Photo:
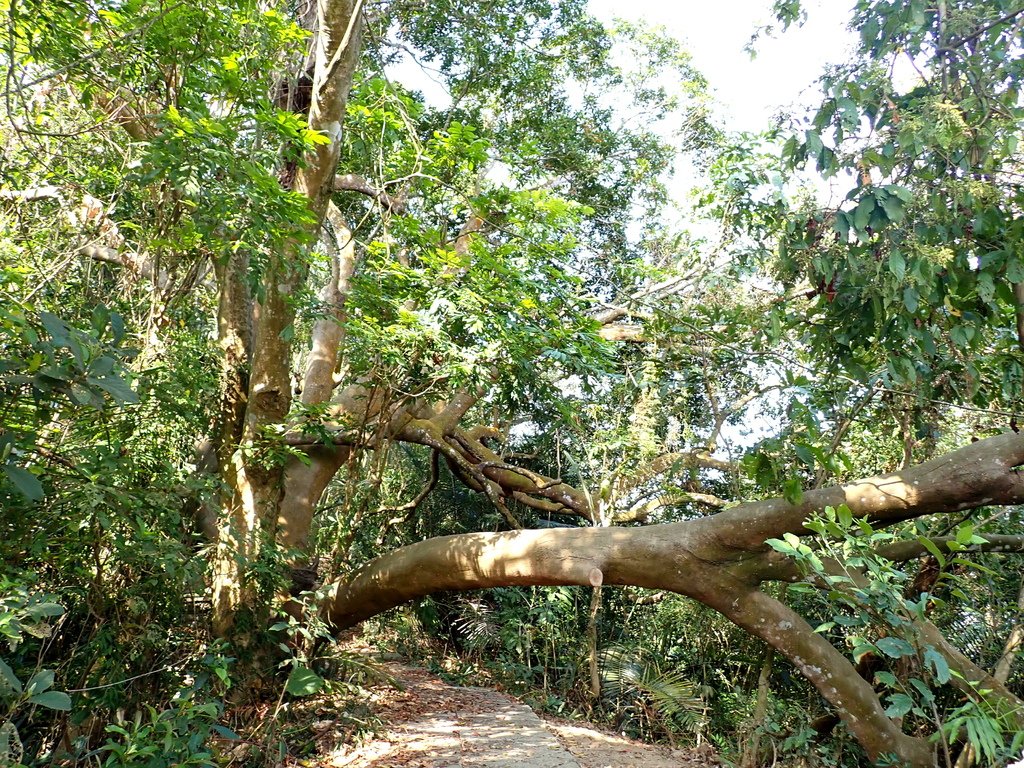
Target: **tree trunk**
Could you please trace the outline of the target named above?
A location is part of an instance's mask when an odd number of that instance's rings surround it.
[[[218,341],[221,351],[221,399],[212,442],[212,449],[216,457],[215,463],[226,488],[216,528],[216,548],[211,570],[211,584],[214,609],[214,631],[222,635],[229,629],[232,615],[226,611],[226,606],[237,606],[242,599],[241,590],[242,577],[238,563],[247,559],[253,536],[250,523],[235,498],[236,478],[236,463],[244,425],[248,394],[252,345],[251,298],[248,286],[248,260],[242,252],[236,252],[225,261],[214,265],[219,291],[218,318]]]
[[[757,695],[752,723],[752,731],[750,739],[744,746],[741,764],[741,768],[758,768],[761,736],[761,732],[767,713],[769,686],[774,657],[774,649],[769,647],[766,651],[759,674],[758,680]]]
[[[597,620],[601,604],[601,586],[596,586],[592,589],[588,619],[587,631],[588,651],[588,658],[590,678],[591,696],[595,703],[599,700],[601,693],[601,687],[598,651],[599,653]]]
[[[270,260],[261,279],[260,300],[252,310],[253,330],[251,367],[241,429],[237,442],[221,451],[231,459],[221,467],[231,494],[222,511],[221,535],[213,567],[213,620],[216,633],[223,635],[231,631],[235,640],[244,642],[244,629],[234,627],[239,613],[252,613],[257,626],[263,619],[276,592],[273,584],[261,583],[251,574],[273,572],[280,561],[274,550],[279,526],[286,530],[289,542],[301,545],[307,536],[313,509],[329,479],[340,465],[339,451],[317,457],[324,461],[309,474],[296,468],[289,473],[290,461],[267,431],[286,421],[291,407],[293,299],[306,282],[304,243],[298,237]],[[362,0],[324,0],[318,4],[313,43],[314,63],[313,94],[307,126],[329,139],[309,152],[295,174],[294,190],[306,197],[311,215],[309,238],[315,240],[326,214],[340,152],[341,128],[360,46]],[[307,376],[306,386],[319,393],[332,391],[335,360],[326,359],[338,348],[329,341],[314,352],[312,380]],[[234,423],[237,418],[238,398],[225,398],[221,422]],[[229,280],[220,284],[221,305],[231,304]],[[254,569],[262,557],[264,565]]]
[[[994,669],[993,676],[996,681],[1005,685],[1009,679],[1013,664],[1024,642],[1024,621],[1020,617],[1024,616],[1024,579],[1018,592],[1017,607],[1018,620],[1014,624],[1012,629],[1008,636],[1001,654]]]
[[[876,757],[891,751],[916,768],[932,768],[932,751],[926,740],[907,737],[887,718],[871,686],[859,676],[851,663],[791,610],[730,573],[728,565],[704,558],[699,540],[687,522],[638,529],[588,528],[469,534],[436,538],[403,548],[372,562],[347,583],[336,585],[328,605],[328,618],[338,630],[407,600],[438,590],[459,590],[506,585],[569,584],[591,586],[596,582],[668,589],[694,598],[722,613],[733,622],[766,641],[786,656],[835,708],[870,755]]]

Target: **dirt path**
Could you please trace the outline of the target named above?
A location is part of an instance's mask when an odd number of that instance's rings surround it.
[[[592,725],[545,719],[544,725],[577,760],[582,768],[720,768],[721,764],[711,748],[687,750],[670,749],[652,745],[626,738],[620,735],[600,730]]]
[[[406,687],[403,692],[387,686],[376,687],[372,709],[388,725],[388,735],[354,748],[345,748],[324,756],[322,763],[336,768],[706,768],[721,765],[713,756],[651,746],[573,722],[541,720],[530,708],[498,692],[487,689],[450,686],[424,670],[389,661],[384,667]]]

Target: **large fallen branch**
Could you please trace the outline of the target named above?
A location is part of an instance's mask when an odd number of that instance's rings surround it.
[[[931,768],[934,759],[931,746],[925,739],[907,736],[886,715],[871,685],[857,674],[852,664],[792,610],[758,589],[760,582],[778,575],[780,555],[767,547],[764,540],[788,533],[809,534],[802,525],[809,515],[826,507],[846,504],[856,517],[865,516],[877,522],[895,522],[928,514],[965,510],[992,504],[1010,504],[1024,502],[1024,479],[1016,468],[1024,462],[1024,436],[1009,434],[976,443],[906,471],[805,493],[798,505],[779,499],[749,502],[712,516],[684,522],[636,528],[578,528],[468,534],[431,539],[395,551],[374,560],[331,589],[324,611],[333,627],[342,629],[412,599],[440,590],[462,590],[511,585],[628,585],[673,591],[706,604],[783,653],[828,700],[873,759],[890,752],[914,768]],[[928,639],[950,657],[959,653],[935,636]]]

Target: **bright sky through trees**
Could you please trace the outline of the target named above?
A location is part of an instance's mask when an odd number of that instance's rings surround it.
[[[747,43],[772,17],[773,0],[600,0],[333,0],[283,5],[234,0],[0,0],[6,12],[0,155],[0,680],[0,765],[221,768],[223,762],[325,761],[378,726],[369,681],[377,652],[407,651],[466,682],[498,683],[553,714],[594,718],[630,735],[706,745],[730,765],[997,767],[1019,759],[1024,743],[1024,597],[1020,556],[1024,555],[1024,110],[1023,0],[857,0],[847,33],[841,16],[856,0],[774,0],[777,17],[808,11],[808,24]],[[367,626],[357,654],[332,640],[370,618]],[[327,718],[310,740],[309,713]]]
[[[776,38],[764,37],[756,43],[757,56],[753,60],[744,48],[754,32],[770,19],[769,0],[731,0],[711,4],[697,1],[635,0],[627,4],[610,0],[591,0],[590,7],[597,17],[609,23],[615,18],[664,25],[693,55],[697,68],[705,74],[732,130],[756,131],[765,127],[770,117],[784,107],[815,102],[813,84],[826,64],[842,61],[849,52],[853,36],[845,29],[851,4],[840,0],[820,0],[808,4],[808,20],[804,27],[792,29]]]

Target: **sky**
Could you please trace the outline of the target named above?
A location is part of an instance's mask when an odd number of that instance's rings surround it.
[[[807,0],[808,20],[803,28],[794,28],[774,38],[762,37],[757,44],[758,56],[752,60],[744,48],[759,26],[772,20],[770,14],[771,0],[641,0],[590,0],[590,11],[601,21],[609,23],[616,18],[663,26],[683,43],[693,56],[695,65],[708,79],[726,118],[726,126],[734,130],[755,131],[765,128],[775,113],[790,106],[815,103],[814,83],[826,64],[844,61],[852,49],[854,38],[845,28],[854,0]]]
[[[848,60],[856,42],[853,34],[846,29],[854,0],[804,0],[809,15],[805,25],[774,36],[762,36],[756,44],[757,55],[753,60],[745,49],[756,29],[773,20],[770,14],[771,0],[628,0],[589,0],[591,13],[607,24],[617,18],[665,27],[691,53],[695,66],[708,79],[726,130],[758,132],[768,127],[777,113],[801,113],[800,107],[818,107],[821,96],[815,84],[827,65]],[[724,457],[731,447],[746,445],[765,436],[775,420],[754,404],[744,427],[727,426],[720,439],[719,451]],[[694,180],[685,171],[676,175],[669,185],[676,200],[681,200]],[[822,197],[834,193],[830,185],[816,178],[812,179]]]
[[[629,0],[589,0],[590,12],[608,25],[618,18],[651,26],[664,26],[692,54],[695,64],[708,80],[726,120],[725,128],[737,131],[758,131],[766,128],[775,113],[793,106],[817,106],[815,80],[821,75],[826,64],[842,61],[853,48],[854,37],[845,29],[854,0],[803,0],[809,18],[804,26],[773,37],[762,37],[756,45],[757,55],[753,60],[744,48],[760,26],[771,21],[770,0]],[[393,76],[421,91],[429,103],[440,105],[450,101],[446,90],[414,62],[407,58],[390,69]]]
[[[856,39],[846,28],[854,0],[803,0],[809,16],[805,25],[771,37],[763,36],[756,44],[757,56],[753,60],[745,48],[756,30],[771,20],[769,0],[589,0],[591,14],[609,25],[617,18],[653,26],[664,26],[692,54],[695,66],[709,80],[725,130],[757,132],[768,128],[775,113],[802,113],[801,107],[817,107],[821,100],[815,84],[827,65],[849,59]],[[399,78],[422,91],[429,102],[446,103],[448,94],[411,61],[405,61],[395,70]],[[683,171],[668,182],[671,193],[680,202],[694,183],[700,182]],[[741,434],[730,426],[722,436],[720,450],[724,451],[728,443],[745,444],[759,437],[757,427],[752,434]],[[747,424],[762,425],[769,422],[764,416],[755,416]],[[830,191],[818,179],[823,196]]]
[[[769,0],[589,0],[590,13],[608,25],[617,18],[666,28],[689,51],[698,70],[707,78],[716,101],[719,124],[729,132],[759,132],[771,126],[775,115],[806,114],[820,105],[821,97],[816,82],[828,64],[848,60],[855,46],[855,36],[846,29],[855,0],[802,0],[808,17],[803,27],[793,26],[790,30],[760,37],[755,46],[757,54],[753,59],[746,48],[753,34],[763,25],[774,21]],[[428,102],[438,106],[449,103],[450,95],[429,73],[407,58],[392,68],[393,77],[421,91]],[[668,183],[670,195],[682,202],[702,181],[682,158]],[[825,182],[813,174],[809,181],[824,198],[834,194],[836,181]]]

